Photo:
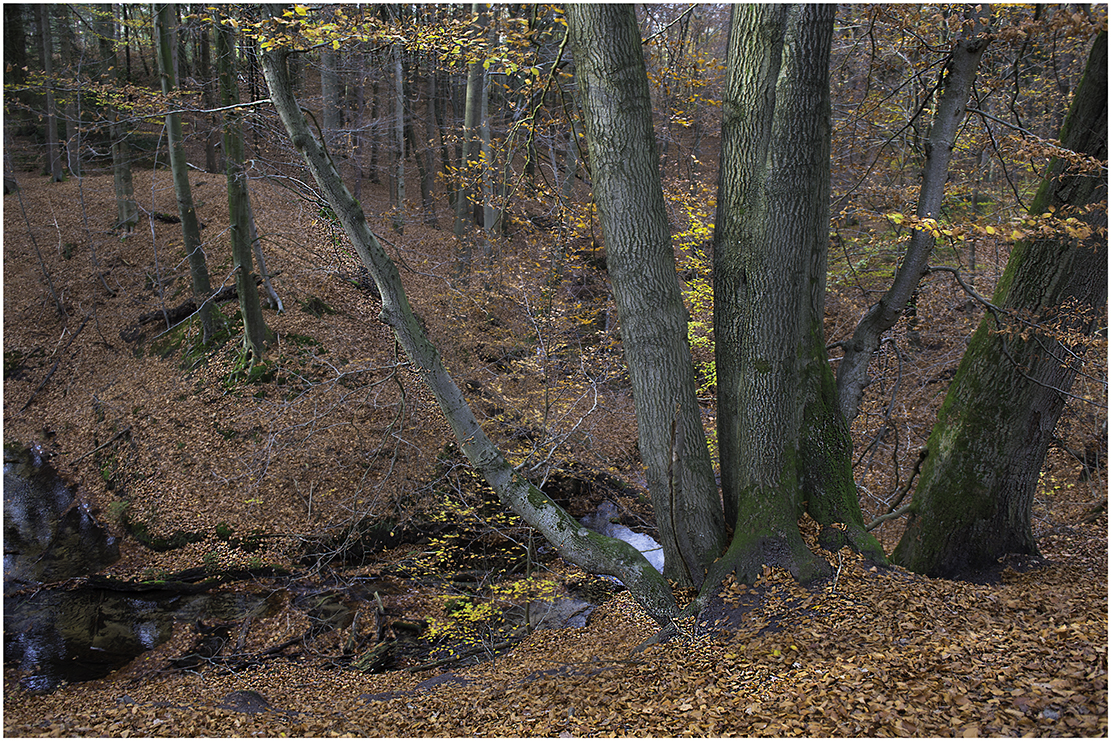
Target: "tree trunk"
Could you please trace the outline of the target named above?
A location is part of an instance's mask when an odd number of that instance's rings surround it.
[[[454,206],[454,233],[457,238],[462,238],[472,221],[472,188],[468,186],[473,175],[472,171],[481,150],[478,131],[480,122],[481,97],[484,90],[485,70],[481,61],[475,61],[468,66],[463,134],[463,149],[460,165],[461,172],[464,182],[458,187]],[[483,34],[487,21],[486,5],[475,2],[474,7],[476,33]],[[462,269],[467,269],[470,259],[469,242],[465,242],[462,254]]]
[[[960,125],[964,119],[967,104],[980,60],[990,41],[988,35],[977,33],[981,26],[976,22],[972,35],[960,39],[955,45],[939,81],[937,112],[925,146],[925,163],[916,215],[920,219],[937,219],[940,215],[948,169]],[[872,306],[858,324],[851,339],[841,344],[845,352],[838,368],[837,383],[840,411],[850,425],[857,415],[864,389],[870,382],[867,372],[869,361],[877,349],[884,333],[896,323],[924,272],[935,241],[933,234],[928,229],[916,228],[913,232],[909,245],[891,286],[878,303]]]
[[[679,583],[701,585],[707,569],[725,546],[725,531],[717,489],[696,395],[695,371],[687,341],[686,315],[676,271],[652,127],[651,102],[639,30],[632,6],[577,4],[567,7],[568,26],[586,122],[590,164],[605,244],[608,269],[620,318],[624,352],[632,381],[640,450],[665,556],[665,575]]]
[[[610,574],[620,579],[653,615],[663,620],[676,616],[677,609],[668,583],[636,549],[624,542],[599,535],[583,527],[535,486],[516,473],[479,425],[457,385],[448,374],[436,349],[429,341],[410,308],[396,268],[369,227],[361,207],[353,198],[308,126],[297,101],[293,98],[285,63],[288,52],[278,47],[263,52],[263,68],[271,97],[295,148],[302,153],[318,184],[378,288],[382,303],[381,320],[390,326],[416,370],[435,397],[465,455],[490,484],[499,497],[550,542],[564,559],[594,573]]]
[[[54,182],[60,182],[64,178],[58,138],[56,107],[53,79],[53,52],[50,13],[51,6],[44,4],[38,6],[38,12],[43,60],[43,68],[46,80],[45,89],[46,165],[46,171]]]
[[[200,74],[204,75],[202,86],[202,105],[209,110],[216,108],[217,90],[217,84],[214,78],[214,67],[211,57],[211,35],[208,28],[202,28],[200,35]],[[222,169],[216,145],[220,137],[218,122],[218,114],[208,114],[210,127],[209,132],[205,136],[205,171],[212,173],[218,172]]]
[[[1054,160],[1029,211],[1034,216],[1053,210],[1063,230],[1057,236],[1016,242],[989,309],[969,344],[932,431],[906,530],[892,558],[913,571],[935,576],[957,576],[997,566],[1001,558],[1010,554],[1038,555],[1031,525],[1032,502],[1044,458],[1085,348],[1083,338],[1105,325],[1107,293],[1106,171],[1071,173],[1065,160]],[[1061,132],[1061,144],[1067,149],[1105,162],[1107,155],[1107,43],[1105,31],[1098,36]],[[1063,221],[1072,216],[1079,220],[1070,226]],[[1058,339],[1067,335],[1074,339],[1069,344]]]
[[[393,114],[390,130],[393,154],[392,158],[393,164],[391,175],[393,203],[394,210],[392,224],[395,231],[400,234],[404,231],[404,215],[406,194],[405,171],[405,110],[403,69],[400,45],[394,45],[391,49],[392,104]]]
[[[166,116],[172,176],[182,225],[184,247],[190,267],[193,294],[199,306],[198,312],[203,328],[203,342],[207,345],[215,331],[213,312],[209,297],[212,291],[188,176],[188,167],[184,150],[180,114],[171,113]],[[175,71],[173,33],[176,14],[173,4],[151,7],[155,20],[162,92],[169,95],[177,86]]]
[[[127,130],[119,121],[119,111],[110,107],[104,113],[110,122],[109,127],[111,142],[112,167],[117,213],[115,227],[129,233],[138,222],[138,211],[134,196],[130,158],[130,149],[126,138]],[[114,47],[115,25],[113,21],[111,4],[106,4],[99,7],[96,26],[98,30],[101,60],[101,75],[111,75],[120,84],[126,83],[124,70],[119,64]]]
[[[244,329],[244,350],[251,366],[263,357],[266,349],[273,340],[273,334],[266,325],[253,272],[249,195],[246,172],[244,166],[244,148],[239,112],[232,109],[224,111],[224,144],[232,251],[238,298]],[[216,28],[216,49],[221,106],[225,108],[239,103],[238,83],[236,71],[234,38],[229,27],[217,21]]]
[[[735,570],[746,582],[758,575],[763,563],[787,567],[803,582],[829,572],[829,565],[806,548],[796,522],[804,511],[824,526],[843,522],[850,544],[882,562],[882,548],[864,530],[851,469],[851,439],[836,406],[835,384],[825,351],[823,324],[829,217],[830,143],[829,57],[835,6],[738,5],[733,7],[723,111],[723,135],[714,254],[715,345],[718,397],[718,438],[725,511],[735,526],[734,539],[718,571]]]
[[[329,152],[333,158],[340,159],[340,153],[337,148],[338,134],[343,125],[342,91],[341,80],[338,68],[341,53],[326,47],[320,52],[321,68],[322,123],[324,130],[324,137]]]

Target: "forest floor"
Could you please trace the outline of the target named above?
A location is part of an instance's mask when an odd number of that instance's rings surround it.
[[[462,464],[433,402],[403,363],[344,240],[314,204],[272,183],[256,181],[251,196],[284,313],[265,312],[279,342],[255,369],[243,367],[235,338],[205,355],[192,349],[196,326],[161,335],[166,325],[137,323],[141,314],[176,307],[189,296],[179,227],[155,216],[177,213],[168,171],[135,171],[135,188],[145,215],[126,240],[113,233],[112,177],[99,175],[52,184],[25,171],[18,194],[4,196],[4,440],[39,444],[94,512],[122,537],[122,558],[104,573],[120,579],[152,580],[202,565],[215,571],[280,566],[293,573],[219,587],[283,593],[292,578],[326,587],[380,577],[385,616],[425,620],[447,640],[483,622],[449,615],[450,580],[419,577],[477,568],[470,556],[520,548],[528,529],[484,508],[481,487]],[[184,624],[163,644],[106,677],[38,695],[24,690],[19,666],[5,665],[3,716],[6,736],[733,736],[1107,736],[1107,536],[1105,471],[1086,480],[1076,459],[1054,447],[1035,500],[1035,530],[1044,561],[1001,564],[999,573],[979,583],[926,579],[897,567],[877,568],[846,550],[826,554],[837,576],[804,589],[776,568],[750,587],[727,584],[711,608],[668,643],[632,651],[658,628],[623,591],[600,604],[584,627],[535,630],[505,650],[488,645],[482,661],[450,662],[414,671],[423,661],[399,656],[388,673],[362,673],[340,660],[336,636],[265,654],[310,627],[310,616],[286,597],[268,616],[239,627],[250,661],[177,668],[171,663],[197,640],[196,627]],[[517,223],[511,240],[465,282],[455,276],[455,240],[411,213],[403,236],[391,232],[387,217],[374,221],[402,271],[410,299],[492,437],[578,518],[609,498],[634,528],[651,529],[635,449],[635,422],[598,256],[587,236],[568,241],[541,216]],[[931,276],[920,293],[917,327],[896,330],[903,351],[880,354],[866,409],[853,427],[866,520],[894,508],[978,315],[944,276]],[[201,174],[193,179],[213,283],[230,280],[223,176]],[[479,604],[516,605],[589,578],[555,559],[536,557],[543,577],[506,594],[484,574]],[[827,330],[831,341],[846,336],[870,298],[832,263]],[[1066,413],[1058,432],[1072,450],[1083,450],[1106,415],[1081,406]],[[482,522],[468,543],[414,530],[437,519]],[[890,553],[903,528],[896,518],[874,531]],[[388,213],[377,190],[363,197],[368,211]],[[189,544],[157,551],[140,543],[166,545],[185,534]],[[386,522],[390,537],[366,535],[375,522]],[[1097,398],[1104,392],[1081,383],[1076,395]],[[697,263],[683,277],[698,280]]]

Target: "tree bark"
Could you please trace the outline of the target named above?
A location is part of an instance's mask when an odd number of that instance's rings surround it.
[[[514,471],[505,458],[485,434],[455,382],[447,372],[435,347],[431,344],[411,310],[398,271],[367,224],[361,206],[355,201],[319,142],[312,133],[291,90],[285,60],[289,52],[277,47],[263,52],[263,71],[270,89],[270,95],[295,148],[302,153],[311,172],[377,286],[382,303],[380,319],[391,328],[421,378],[434,395],[464,454],[486,479],[502,501],[520,515],[557,549],[564,559],[591,572],[614,575],[623,582],[651,614],[664,621],[678,614],[668,583],[635,548],[622,541],[607,538],[586,529],[536,487]]]
[[[1075,218],[1073,233],[1016,242],[989,309],[969,344],[932,431],[907,527],[892,559],[912,570],[934,576],[952,577],[995,567],[1008,554],[1038,555],[1031,524],[1032,503],[1045,455],[1083,354],[1085,342],[1061,343],[1062,334],[1085,337],[1105,324],[1107,295],[1106,172],[1071,173],[1063,158],[1052,163],[1029,212],[1036,216],[1053,209],[1057,219]],[[1107,159],[1107,40],[1105,31],[1097,37],[1060,135],[1063,148],[1103,161]]]
[[[891,286],[879,302],[871,307],[857,325],[852,338],[841,344],[844,354],[838,368],[837,383],[840,410],[849,425],[857,416],[864,390],[870,382],[867,372],[869,362],[877,349],[884,333],[897,322],[924,273],[935,239],[930,230],[914,229],[909,245]],[[956,43],[939,81],[937,112],[925,146],[925,163],[916,215],[921,219],[937,219],[940,215],[949,165],[960,125],[964,118],[967,104],[980,60],[990,41],[989,36],[974,31],[972,35],[962,38]]]
[[[240,309],[244,330],[244,350],[251,365],[263,357],[266,350],[273,340],[273,334],[266,325],[253,273],[251,212],[246,171],[244,165],[244,148],[239,112],[232,109],[224,111],[224,146],[232,253]],[[221,106],[225,108],[239,103],[238,81],[236,71],[234,38],[231,29],[218,20],[216,24],[216,49]]]
[[[172,175],[182,228],[185,251],[190,266],[193,294],[199,305],[198,313],[203,329],[203,343],[208,344],[216,329],[210,300],[211,286],[188,176],[188,167],[184,150],[180,114],[171,113],[166,116]],[[177,86],[175,71],[173,33],[176,14],[173,4],[151,5],[156,27],[158,57],[163,94],[170,94]]]
[[[638,442],[665,556],[665,576],[681,584],[701,586],[706,571],[725,546],[725,531],[719,497],[696,394],[695,372],[687,340],[686,314],[675,265],[652,126],[651,101],[639,30],[632,6],[579,4],[567,6],[568,25],[585,119],[591,172],[605,245],[608,270],[620,318],[624,352],[631,379],[638,426]]]
[[[843,524],[850,544],[879,562],[885,560],[879,543],[865,533],[851,470],[851,438],[836,405],[835,385],[825,350],[823,323],[829,222],[830,144],[829,55],[834,19],[834,6],[733,6],[723,110],[723,136],[714,250],[715,361],[717,373],[719,442],[724,506],[735,527],[734,539],[718,571],[735,570],[744,581],[755,578],[763,564],[784,566],[803,582],[829,572],[829,564],[811,552],[803,542],[796,520],[805,511],[822,525]]]

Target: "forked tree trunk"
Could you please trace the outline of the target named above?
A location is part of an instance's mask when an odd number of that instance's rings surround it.
[[[285,60],[289,53],[279,47],[263,52],[263,71],[270,89],[270,95],[295,148],[302,153],[311,172],[377,286],[382,303],[380,319],[391,328],[421,378],[434,395],[463,452],[504,503],[540,532],[557,550],[564,559],[594,573],[610,574],[620,579],[642,603],[648,611],[662,621],[677,615],[677,608],[668,583],[636,549],[623,541],[607,538],[585,528],[546,495],[513,470],[507,460],[482,430],[461,392],[447,372],[438,353],[421,328],[408,303],[398,271],[367,224],[364,213],[345,185],[308,125],[291,90]]]
[[[733,6],[723,111],[723,134],[714,253],[715,344],[718,397],[718,437],[725,509],[735,529],[732,545],[715,572],[715,579],[734,569],[743,580],[753,580],[764,564],[783,566],[804,581],[828,573],[829,564],[808,550],[796,523],[804,511],[824,526],[842,522],[850,544],[879,562],[884,560],[882,548],[864,529],[851,470],[851,438],[837,407],[834,378],[826,355],[823,324],[829,217],[830,139],[829,57],[835,6],[801,5]]]
[[[1060,336],[1086,337],[1106,323],[1108,245],[1106,237],[1107,171],[1097,166],[1095,172],[1069,172],[1064,159],[1054,160],[1029,211],[1038,216],[1052,209],[1060,221],[1074,217],[1073,232],[1016,243],[988,311],[969,344],[932,431],[907,527],[892,559],[912,570],[934,576],[956,576],[996,566],[1007,554],[1038,555],[1031,525],[1032,502],[1047,449],[1084,351],[1084,340],[1063,345]],[[1060,135],[1063,147],[1103,162],[1107,160],[1107,39],[1105,31],[1098,35]]]
[[[638,443],[665,557],[665,575],[683,585],[702,585],[707,570],[725,546],[725,524],[696,394],[695,370],[687,340],[686,315],[675,264],[652,125],[651,101],[639,29],[632,5],[576,4],[567,6],[568,30],[575,61],[588,142],[591,173],[605,245],[608,270],[620,319],[624,352],[631,380],[638,427]]]

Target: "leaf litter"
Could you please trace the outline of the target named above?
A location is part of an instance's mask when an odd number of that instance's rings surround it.
[[[1073,470],[1061,456],[1051,456],[1034,514],[1046,565],[1002,571],[999,581],[983,584],[927,579],[898,568],[878,569],[848,551],[826,554],[838,576],[805,589],[779,569],[768,569],[752,587],[729,582],[702,616],[682,623],[675,640],[634,652],[658,628],[624,592],[601,604],[583,628],[538,631],[480,663],[374,674],[325,667],[298,652],[234,671],[212,666],[177,671],[168,664],[197,638],[188,628],[108,677],[37,696],[21,690],[18,669],[5,666],[4,731],[11,736],[802,736],[1106,736],[1107,596],[1106,513],[1084,523],[1085,492],[1066,483]],[[25,370],[5,379],[5,427],[9,438],[46,440],[63,463],[83,456],[130,424],[130,507],[141,510],[157,533],[233,523],[240,533],[262,526],[292,535],[268,543],[257,559],[281,564],[312,529],[413,496],[436,462],[397,449],[391,464],[404,465],[406,486],[378,489],[383,502],[345,498],[351,468],[373,476],[376,469],[350,452],[379,444],[396,405],[361,409],[340,429],[321,431],[260,460],[251,438],[281,442],[273,430],[305,422],[290,405],[271,404],[258,412],[220,384],[226,373],[217,360],[184,377],[173,361],[137,362],[114,335],[152,301],[139,290],[150,246],[137,237],[100,245],[100,258],[123,289],[121,298],[97,295],[91,267],[46,248],[44,257],[73,315],[95,308],[96,323],[76,340],[61,372],[38,393],[27,414],[16,414],[55,359],[38,357],[64,345],[53,326],[26,232],[9,211],[5,224],[5,351],[19,349]],[[279,289],[306,303],[313,297],[340,311],[324,317],[294,310],[267,318],[286,336],[312,337],[302,368],[348,360],[368,375],[386,377],[391,344],[367,295],[315,268],[312,241],[327,244],[310,214],[262,184],[255,207],[262,220],[283,217],[273,234],[298,233],[298,244],[276,248]],[[449,314],[491,316],[491,306],[448,302],[424,275],[440,258],[431,244],[443,236],[412,227],[405,252],[415,305],[440,307],[430,327],[450,360],[466,357]],[[53,214],[49,229],[36,229],[40,246],[80,241],[84,229],[74,209],[58,208],[76,186],[27,182],[22,192],[33,214]],[[155,553],[125,540],[123,560],[109,572],[122,577],[195,566],[213,552],[230,563],[244,554],[220,551],[211,537],[176,551]],[[515,365],[518,378],[502,373],[475,381],[501,409],[490,411],[490,424],[535,403],[535,379]],[[304,614],[286,606],[251,629],[249,647],[274,646],[306,629]],[[446,440],[446,430],[426,396],[412,388],[405,440]],[[633,442],[628,416],[610,410],[606,427],[593,430],[610,448],[571,452],[619,461]],[[103,514],[117,497],[91,455],[67,472],[86,481],[83,494]],[[136,173],[136,189],[158,194],[153,208],[174,209],[168,175]],[[212,230],[227,222],[218,197],[199,209]],[[412,594],[393,597],[411,615],[432,609],[426,596]],[[111,188],[88,189],[91,211],[109,213]],[[931,414],[940,396],[927,378],[916,414]],[[275,487],[242,477],[235,470],[267,468]],[[877,531],[889,551],[898,535],[893,522]],[[173,228],[158,224],[157,239],[173,244]],[[860,310],[846,298],[835,322]],[[507,356],[486,340],[486,352],[503,364]],[[619,466],[615,473],[635,481],[635,466]],[[211,258],[220,265],[223,246],[211,245]],[[173,444],[187,434],[188,447]]]

